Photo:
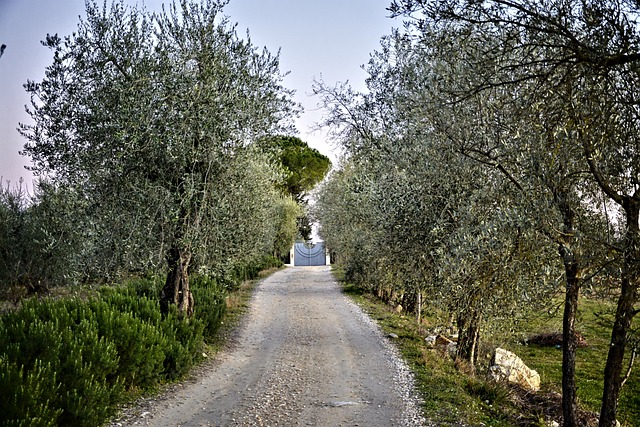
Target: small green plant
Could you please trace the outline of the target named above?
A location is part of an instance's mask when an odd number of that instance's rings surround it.
[[[475,397],[481,401],[488,405],[508,405],[510,397],[509,389],[503,385],[498,383],[480,380],[470,377],[466,381],[464,386],[469,395]]]
[[[207,276],[199,276],[191,280],[191,285],[195,303],[195,318],[201,320],[204,326],[204,335],[205,339],[210,339],[214,337],[220,326],[226,311],[226,300],[227,292],[224,287],[215,280]]]

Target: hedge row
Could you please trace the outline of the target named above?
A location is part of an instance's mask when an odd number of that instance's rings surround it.
[[[270,255],[268,256],[264,256],[261,260],[254,262],[237,263],[228,271],[224,274],[224,278],[220,280],[228,290],[236,290],[243,281],[255,279],[261,271],[272,268],[278,268],[283,266],[285,264],[279,259]]]
[[[191,319],[183,318],[174,310],[162,316],[157,296],[162,279],[138,279],[116,288],[103,288],[97,296],[86,301],[77,298],[56,300],[50,299],[25,301],[18,310],[0,315],[0,425],[15,426],[52,426],[61,425],[92,426],[99,425],[111,416],[117,405],[131,396],[132,392],[148,389],[164,381],[175,379],[185,374],[193,365],[201,354],[204,340],[213,336],[221,323],[225,310],[226,286],[205,277],[198,277],[191,281],[197,310]]]

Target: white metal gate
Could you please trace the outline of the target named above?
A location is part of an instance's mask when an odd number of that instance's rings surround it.
[[[326,255],[324,242],[320,242],[315,244],[299,243],[295,243],[294,250],[294,266],[317,266],[326,265]]]

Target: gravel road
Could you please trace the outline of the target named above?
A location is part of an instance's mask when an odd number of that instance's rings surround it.
[[[327,267],[289,267],[270,276],[257,285],[246,321],[241,328],[235,345],[219,354],[213,367],[205,371],[195,380],[171,392],[171,396],[154,400],[127,420],[121,420],[111,425],[196,426],[414,426],[426,425],[419,411],[420,402],[414,395],[412,375],[393,347],[367,315],[343,295]]]

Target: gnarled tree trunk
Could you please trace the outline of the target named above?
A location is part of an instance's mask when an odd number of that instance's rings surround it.
[[[161,296],[161,308],[164,313],[168,312],[169,305],[176,305],[179,312],[186,316],[190,316],[193,314],[194,304],[193,297],[190,290],[188,270],[191,259],[191,252],[187,249],[174,247],[168,250],[167,255],[167,260],[169,271]]]

